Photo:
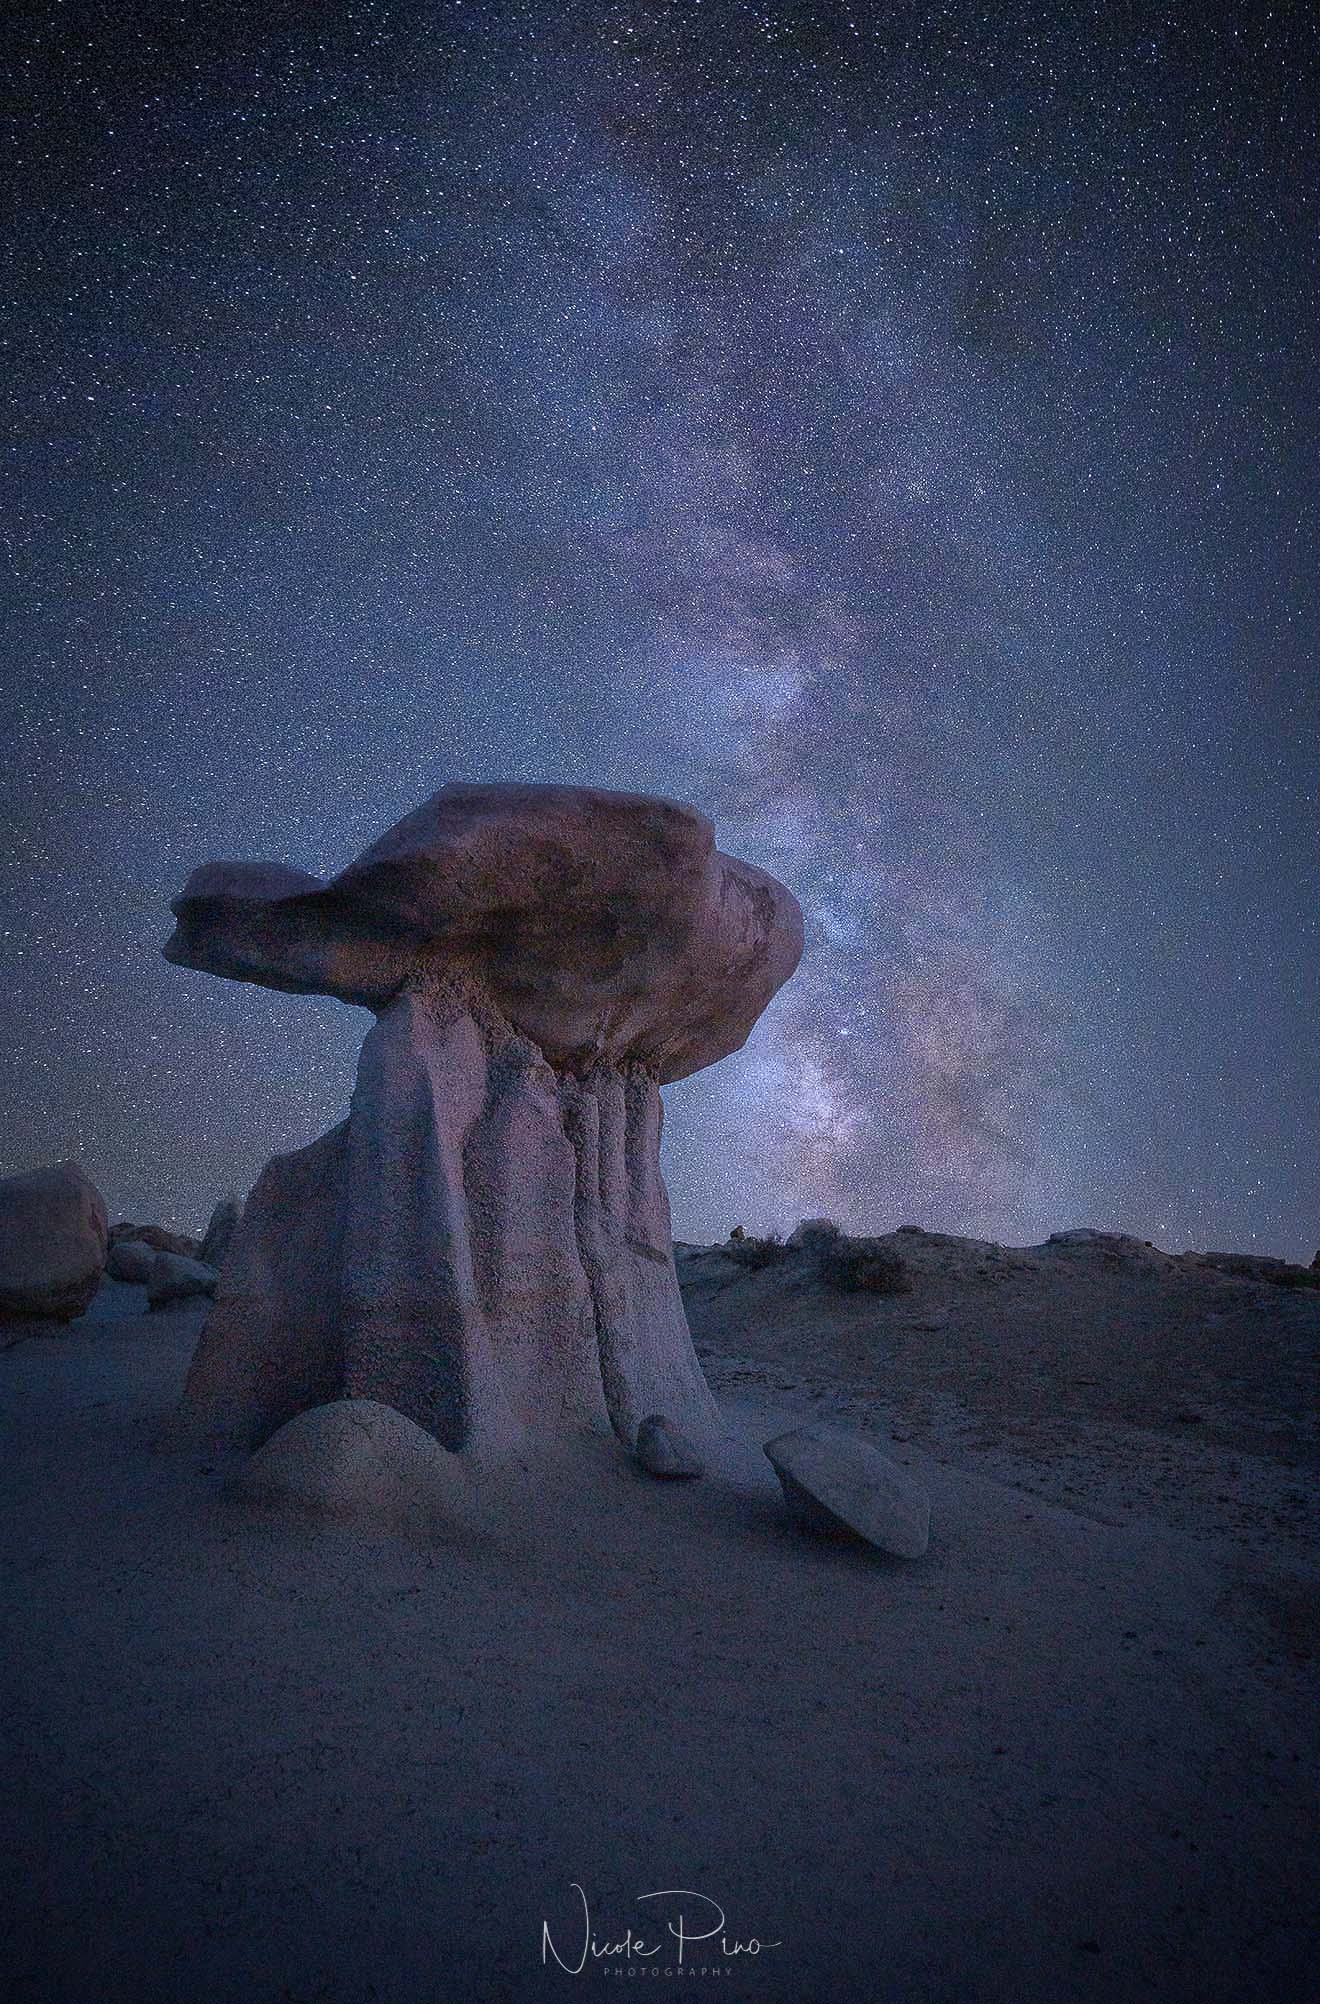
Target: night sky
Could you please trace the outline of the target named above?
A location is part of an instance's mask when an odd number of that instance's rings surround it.
[[[5,816],[0,992],[9,1085],[0,1170],[76,1156],[120,1215],[197,1225],[220,1194],[342,1117],[366,1014],[170,968],[158,951],[186,872],[209,857],[267,858],[327,874],[448,779],[590,782],[690,799],[714,815],[722,844],[781,875],[805,907],[806,958],[740,1055],[667,1091],[666,1165],[679,1237],[707,1238],[824,1213],[857,1230],[916,1224],[1023,1242],[1075,1224],[1126,1229],[1160,1243],[1312,1254],[1320,1241],[1318,687],[1316,38],[1301,9],[1015,6],[317,4],[154,6],[11,7],[1,177],[18,195],[4,264]]]

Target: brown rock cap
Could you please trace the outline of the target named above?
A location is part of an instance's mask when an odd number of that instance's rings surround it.
[[[741,1047],[761,1011],[798,964],[802,949],[802,915],[791,893],[766,872],[717,850],[712,822],[694,808],[663,798],[563,785],[446,785],[329,882],[269,863],[211,862],[192,874],[172,909],[179,924],[163,951],[175,963],[288,991],[326,993],[376,1010],[429,971],[462,972],[476,979],[506,1018],[560,1068],[582,1071],[599,1062],[642,1061],[664,1082],[684,1077]]]

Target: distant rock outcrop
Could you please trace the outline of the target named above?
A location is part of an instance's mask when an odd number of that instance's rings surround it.
[[[1230,1277],[1285,1288],[1320,1288],[1320,1256],[1309,1268],[1272,1256],[1212,1252],[1182,1254],[1184,1260]]]
[[[132,1241],[147,1245],[155,1251],[172,1253],[182,1257],[195,1258],[199,1252],[199,1242],[196,1238],[153,1225],[121,1221],[110,1229],[109,1244],[114,1245],[122,1241]]]
[[[717,1292],[741,1276],[772,1270],[775,1285],[798,1287],[817,1285],[835,1292],[902,1296],[931,1281],[955,1287],[1014,1279],[1045,1282],[1050,1276],[1139,1275],[1175,1282],[1215,1276],[1274,1288],[1303,1290],[1320,1287],[1320,1265],[1305,1266],[1272,1256],[1191,1250],[1172,1254],[1130,1234],[1085,1228],[1057,1232],[1039,1245],[1012,1246],[907,1226],[879,1236],[850,1236],[826,1218],[803,1220],[786,1240],[773,1233],[757,1237],[738,1227],[726,1243],[709,1246],[678,1245],[676,1254],[683,1286],[699,1293]]]
[[[72,1161],[0,1180],[0,1317],[8,1321],[39,1320],[67,1321],[83,1313],[95,1295],[105,1266],[108,1233],[106,1207],[98,1190]]]
[[[848,1236],[829,1218],[802,1220],[786,1241],[774,1232],[761,1236],[748,1234],[743,1227],[735,1227],[724,1245],[708,1249],[714,1254],[754,1273],[772,1268],[783,1269],[783,1276],[818,1282],[838,1291],[895,1294],[910,1292],[912,1278],[892,1239]],[[696,1249],[684,1247],[682,1252],[690,1258]]]
[[[197,1255],[202,1262],[218,1270],[224,1262],[241,1218],[241,1204],[236,1194],[231,1193],[217,1203],[210,1218]]]

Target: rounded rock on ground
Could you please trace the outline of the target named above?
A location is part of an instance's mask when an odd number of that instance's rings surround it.
[[[146,1285],[155,1261],[159,1255],[157,1250],[141,1239],[119,1239],[110,1244],[106,1264],[106,1272],[111,1279],[128,1284]]]
[[[156,1309],[200,1297],[214,1296],[218,1281],[216,1269],[198,1260],[167,1252],[156,1252],[147,1275],[147,1296],[149,1308]]]
[[[783,1433],[765,1444],[764,1451],[779,1478],[789,1509],[812,1529],[851,1534],[884,1551],[906,1558],[922,1557],[928,1547],[930,1508],[928,1497],[898,1464],[862,1439],[821,1425],[810,1425]]]
[[[75,1163],[68,1161],[0,1180],[0,1318],[70,1320],[84,1312],[95,1294],[105,1266],[108,1234],[106,1206],[98,1190]]]
[[[664,1479],[685,1479],[698,1477],[705,1473],[705,1465],[695,1445],[662,1415],[656,1414],[643,1419],[638,1429],[634,1451],[636,1460],[649,1474]]]
[[[236,1492],[248,1500],[285,1506],[333,1520],[423,1535],[449,1520],[466,1515],[470,1506],[467,1477],[459,1458],[396,1409],[369,1398],[339,1400],[307,1409],[286,1423],[251,1457],[236,1484]]]

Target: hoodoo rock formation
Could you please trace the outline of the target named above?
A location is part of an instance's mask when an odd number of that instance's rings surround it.
[[[711,1434],[716,1412],[692,1346],[674,1268],[668,1203],[660,1171],[661,1088],[737,1050],[802,953],[801,914],[790,892],[757,868],[718,852],[708,818],[671,800],[562,786],[445,787],[328,883],[270,864],[213,863],[194,873],[173,907],[178,923],[165,955],[181,965],[291,991],[327,993],[374,1010],[347,1119],[309,1147],[269,1162],[246,1205],[186,1387],[179,1419],[183,1431],[256,1446],[301,1410],[340,1397],[375,1400],[402,1412],[448,1449],[499,1459],[542,1436],[609,1427],[631,1447],[643,1420],[657,1414],[697,1441]]]

